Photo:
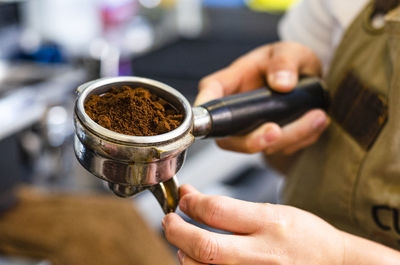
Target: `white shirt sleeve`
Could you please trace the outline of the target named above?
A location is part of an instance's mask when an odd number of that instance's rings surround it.
[[[343,35],[345,30],[368,1],[369,0],[302,0],[292,7],[285,15],[281,21],[278,28],[281,39],[285,41],[293,41],[301,43],[311,48],[317,55],[320,59],[325,73],[331,60],[334,52]]]

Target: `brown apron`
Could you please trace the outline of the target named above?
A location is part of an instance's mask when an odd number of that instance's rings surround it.
[[[333,122],[316,144],[305,150],[291,170],[285,188],[283,198],[287,203],[307,210],[316,214],[343,230],[383,243],[394,248],[400,249],[400,8],[396,8],[385,16],[385,25],[381,28],[372,27],[371,15],[376,13],[371,2],[353,22],[343,37],[334,57],[326,80],[332,99],[330,113]]]
[[[175,265],[177,262],[160,236],[150,229],[134,208],[130,200],[120,199],[115,196],[101,196],[70,194],[43,194],[35,190],[23,188],[18,191],[19,203],[12,209],[0,216],[0,255],[7,257],[23,257],[33,259],[50,261],[52,265],[88,265],[92,264],[101,265],[121,264],[144,265],[162,264]]]

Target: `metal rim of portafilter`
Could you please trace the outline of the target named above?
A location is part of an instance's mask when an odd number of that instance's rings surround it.
[[[290,93],[280,94],[264,88],[211,101],[197,107],[192,107],[183,95],[173,88],[163,83],[150,79],[140,77],[124,76],[98,79],[84,84],[77,89],[78,95],[75,106],[74,123],[75,127],[74,148],[77,159],[92,174],[108,182],[110,189],[119,196],[126,197],[131,196],[146,189],[150,190],[157,199],[165,213],[171,212],[175,210],[179,201],[178,184],[175,176],[183,164],[187,148],[191,145],[196,137],[220,137],[247,132],[267,121],[273,121],[283,125],[311,108],[326,108],[328,100],[320,78],[306,78],[301,81],[295,90]],[[91,94],[103,94],[112,87],[119,87],[125,85],[144,88],[164,99],[175,107],[184,117],[180,126],[170,132],[153,136],[134,136],[121,134],[107,129],[94,122],[85,112],[84,103]]]

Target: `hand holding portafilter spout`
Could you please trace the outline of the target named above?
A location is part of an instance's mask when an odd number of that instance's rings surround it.
[[[150,79],[135,77],[115,77],[100,79],[86,83],[78,88],[78,96],[75,106],[74,122],[75,126],[74,149],[78,160],[89,172],[102,179],[107,181],[115,194],[124,197],[131,196],[146,189],[150,190],[157,199],[166,214],[175,210],[179,200],[177,180],[175,176],[183,164],[186,150],[193,142],[195,137],[219,137],[246,132],[268,121],[276,122],[282,125],[294,119],[311,108],[327,108],[327,97],[320,80],[316,78],[307,78],[302,80],[292,92],[284,94],[273,92],[265,88],[212,101],[201,106],[192,108],[184,96],[174,89],[162,83]],[[153,136],[134,136],[122,134],[104,128],[96,123],[85,113],[84,104],[90,95],[95,94],[101,95],[112,88],[121,86],[140,87],[144,88],[164,99],[176,108],[184,117],[180,126],[169,132]]]

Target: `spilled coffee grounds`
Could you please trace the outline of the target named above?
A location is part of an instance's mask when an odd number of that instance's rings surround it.
[[[84,107],[86,112],[90,118],[103,127],[122,134],[137,136],[151,136],[165,133],[178,127],[183,122],[183,115],[179,113],[173,106],[163,99],[144,88],[132,88],[128,86],[123,86],[119,88],[114,87],[109,91],[101,95],[91,95],[85,103]]]

